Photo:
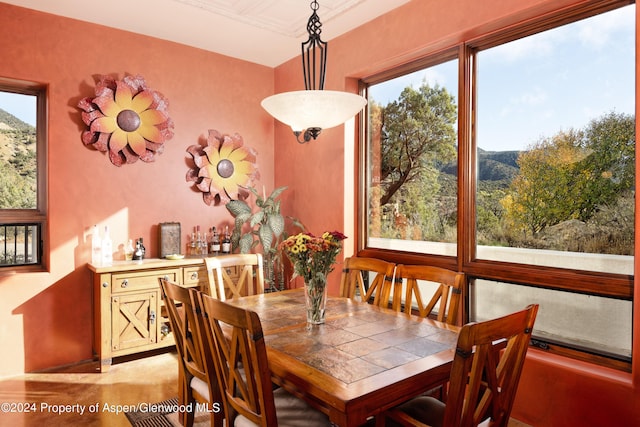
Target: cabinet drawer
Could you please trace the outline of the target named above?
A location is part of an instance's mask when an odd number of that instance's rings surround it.
[[[202,266],[194,266],[192,267],[185,267],[183,270],[183,284],[186,286],[201,286],[206,285],[208,280],[207,275],[206,267]]]
[[[137,272],[131,272],[119,274],[114,274],[112,277],[112,292],[114,293],[125,292],[133,290],[148,289],[154,289],[159,287],[159,278],[164,278],[176,283],[181,283],[180,269],[165,269],[160,270]]]

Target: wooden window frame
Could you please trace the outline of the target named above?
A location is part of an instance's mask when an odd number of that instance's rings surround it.
[[[367,149],[367,112],[361,115],[362,120],[359,147],[359,181],[357,233],[357,255],[378,258],[397,263],[433,265],[464,272],[469,280],[480,279],[633,301],[634,275],[607,273],[476,259],[475,207],[477,166],[474,120],[476,108],[476,95],[474,85],[476,73],[474,54],[483,50],[635,3],[629,0],[594,0],[526,18],[516,16],[503,18],[492,28],[479,29],[466,40],[450,40],[450,45],[440,41],[436,50],[424,58],[362,79],[361,90],[366,94],[368,86],[388,80],[457,57],[459,65],[458,118],[458,221],[457,257],[405,252],[367,247],[366,187]],[[632,361],[561,343],[539,340],[533,343],[545,351],[630,372]],[[469,284],[463,292],[463,319],[469,321]]]
[[[36,155],[37,163],[37,205],[35,209],[0,209],[0,225],[7,224],[40,224],[40,233],[38,245],[38,263],[5,266],[0,269],[0,276],[22,272],[33,272],[48,271],[49,259],[49,252],[46,245],[48,233],[48,187],[47,182],[48,170],[48,86],[44,84],[0,77],[0,91],[36,96],[36,137],[37,151]]]

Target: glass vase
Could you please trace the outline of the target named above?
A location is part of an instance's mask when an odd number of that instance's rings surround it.
[[[325,320],[326,291],[327,275],[319,273],[305,283],[305,299],[307,319],[307,323],[312,324],[323,324]]]

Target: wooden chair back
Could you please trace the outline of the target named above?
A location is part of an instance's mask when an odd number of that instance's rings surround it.
[[[460,273],[440,267],[420,265],[405,265],[401,264],[396,267],[395,280],[398,285],[406,280],[404,300],[403,306],[406,313],[413,313],[423,317],[431,316],[435,311],[434,317],[439,321],[451,324],[460,324],[462,317],[460,312],[462,291],[465,281],[464,273]],[[429,300],[420,287],[418,281],[426,281],[438,284],[436,291]],[[394,298],[394,309],[400,312],[400,306]]]
[[[213,405],[219,400],[219,390],[212,366],[207,367],[204,355],[204,344],[197,330],[197,320],[194,315],[193,300],[189,288],[183,287],[164,278],[160,278],[160,285],[173,334],[179,359],[179,380],[180,384],[179,397],[181,406],[196,401]],[[194,413],[186,411],[183,415],[183,425],[188,426],[194,425]],[[218,416],[212,411],[214,407],[210,406],[213,425],[222,425],[222,415]],[[200,380],[200,387],[192,387],[194,377]]]
[[[341,278],[340,291],[340,296],[355,299],[359,295],[362,301],[367,302],[387,307],[390,296],[393,292],[393,280],[395,264],[380,259],[354,256],[345,259]],[[364,280],[365,275],[369,275],[373,273],[373,280],[367,285]]]
[[[207,270],[209,287],[208,293],[213,296],[223,301],[229,298],[240,297],[244,296],[264,293],[264,280],[263,259],[261,254],[231,254],[205,258],[205,265]]]
[[[238,416],[243,416],[256,425],[265,427],[278,426],[271,379],[266,350],[260,319],[255,312],[236,307],[204,294],[200,293],[200,303],[206,323],[205,327],[208,338],[209,351],[213,358],[222,396],[222,401],[228,425],[233,425]]]
[[[443,425],[468,427],[475,426],[488,417],[490,426],[507,427],[521,373],[539,306],[534,304],[521,311],[499,318],[482,322],[468,324],[463,327],[459,336],[451,373],[449,391],[445,409]]]

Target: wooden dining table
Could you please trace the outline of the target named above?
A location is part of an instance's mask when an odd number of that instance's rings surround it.
[[[348,427],[362,425],[370,417],[406,401],[447,381],[454,355],[459,328],[429,319],[401,313],[345,298],[329,296],[327,300],[325,324],[307,325],[303,288],[284,291],[231,299],[226,302],[257,312],[261,320],[273,381],[328,415],[331,422],[338,426]]]

